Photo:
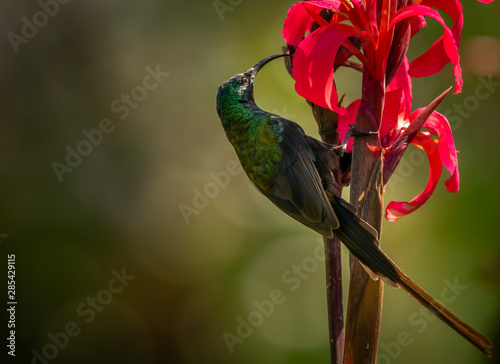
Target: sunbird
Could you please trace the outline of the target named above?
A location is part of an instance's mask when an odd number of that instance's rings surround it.
[[[255,187],[280,209],[291,217],[325,237],[337,236],[348,249],[361,263],[372,279],[381,279],[392,287],[400,287],[431,312],[488,356],[492,345],[490,340],[465,323],[436,300],[408,277],[379,247],[377,230],[356,215],[356,208],[340,197],[340,188],[334,177],[335,172],[339,170],[339,159],[344,150],[343,146],[334,146],[320,141],[305,134],[302,128],[296,123],[261,109],[256,105],[253,94],[253,87],[256,75],[261,68],[270,61],[287,54],[278,54],[264,58],[244,73],[237,74],[226,81],[219,87],[217,95],[217,111],[228,139],[234,148],[244,170]]]

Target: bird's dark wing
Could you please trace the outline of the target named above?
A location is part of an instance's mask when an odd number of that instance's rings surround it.
[[[278,174],[274,182],[273,195],[268,197],[286,213],[324,236],[332,236],[332,230],[339,228],[339,222],[326,195],[321,178],[315,166],[316,153],[308,144],[304,133],[298,125],[285,119],[279,118],[282,128],[280,145],[283,152]]]

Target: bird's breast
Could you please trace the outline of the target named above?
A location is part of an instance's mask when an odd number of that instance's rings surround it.
[[[282,156],[282,151],[280,147],[281,137],[279,131],[279,126],[273,125],[252,125],[244,134],[233,143],[243,168],[250,179],[263,193],[268,194],[272,193],[272,189]]]

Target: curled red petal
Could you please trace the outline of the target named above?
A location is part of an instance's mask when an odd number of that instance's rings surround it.
[[[448,121],[445,116],[437,112],[433,112],[429,118],[426,121],[423,126],[427,128],[431,134],[438,137],[438,149],[441,161],[444,166],[452,176],[444,182],[448,192],[457,192],[459,188],[459,177],[457,153],[455,146],[451,128]]]
[[[427,23],[424,17],[420,15],[418,16],[409,18],[412,31],[411,36],[412,37],[419,31],[427,25]]]
[[[295,89],[298,94],[317,105],[327,108],[336,112],[341,115],[345,114],[346,110],[338,105],[338,95],[335,86],[333,69],[335,57],[343,41],[347,38],[355,34],[356,30],[351,26],[344,24],[332,24],[319,28],[313,32],[302,41],[296,50],[293,60],[293,76],[295,80]]]
[[[410,202],[395,202],[393,201],[389,203],[386,209],[386,218],[390,221],[394,221],[416,210],[424,204],[432,194],[434,191],[441,175],[442,169],[442,165],[437,146],[431,138],[424,134],[419,132],[412,142],[414,144],[424,149],[428,157],[430,168],[430,173],[429,180],[425,189]]]
[[[463,24],[463,11],[462,6],[460,0],[421,0],[420,4],[428,7],[441,9],[448,15],[449,15],[454,23],[454,26],[458,26],[461,28]]]
[[[453,73],[455,77],[455,88],[454,93],[460,92],[463,86],[462,73],[459,61],[458,46],[460,42],[461,18],[459,23],[455,24],[453,30],[448,27],[437,10],[428,7],[423,5],[410,5],[400,10],[391,21],[391,26],[406,18],[421,15],[428,16],[438,21],[443,27],[444,31],[443,35],[431,46],[429,50],[416,59],[411,63],[409,72],[412,77],[425,77],[440,72],[447,63],[451,62],[453,66]],[[456,2],[459,0],[442,0],[447,3],[452,2]],[[453,17],[456,14],[452,13]]]

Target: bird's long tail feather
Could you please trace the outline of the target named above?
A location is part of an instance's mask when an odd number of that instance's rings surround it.
[[[435,315],[462,336],[475,346],[481,351],[489,357],[491,357],[491,353],[489,349],[493,346],[491,341],[483,335],[468,325],[455,315],[426,292],[401,271],[400,272],[400,281],[398,285]]]
[[[363,265],[372,278],[379,277],[392,286],[400,287],[431,312],[488,356],[492,356],[489,348],[493,347],[491,341],[465,323],[441,304],[409,278],[379,247],[376,230],[356,215],[352,206],[338,196],[332,204],[335,213],[340,223],[340,227],[334,232],[349,250]]]

